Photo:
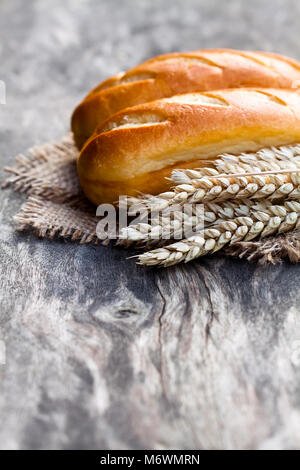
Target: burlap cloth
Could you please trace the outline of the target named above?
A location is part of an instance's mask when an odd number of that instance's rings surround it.
[[[7,180],[3,183],[3,187],[10,187],[19,192],[24,193],[27,199],[14,218],[17,230],[33,230],[38,236],[48,238],[61,237],[84,244],[99,242],[96,235],[96,226],[99,219],[95,216],[96,208],[84,196],[80,188],[76,171],[76,160],[78,153],[73,140],[72,134],[68,134],[59,142],[50,143],[30,149],[26,155],[17,155],[15,167],[5,169],[10,175]],[[253,260],[257,260],[261,263],[275,263],[285,258],[293,262],[298,262],[300,258],[300,230],[251,242],[239,242],[222,250],[226,255]]]

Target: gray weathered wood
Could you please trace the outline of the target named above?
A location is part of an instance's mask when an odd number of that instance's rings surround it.
[[[6,364],[0,365],[0,448],[101,448],[196,449],[300,448],[300,323],[299,314],[300,288],[299,267],[286,264],[262,267],[220,257],[213,257],[165,270],[145,269],[126,259],[126,252],[118,248],[86,247],[59,241],[40,240],[29,234],[15,234],[12,219],[22,200],[22,196],[1,191],[0,222],[0,340],[6,351]],[[166,1],[162,2],[109,0],[77,2],[4,0],[0,6],[0,78],[7,84],[7,104],[0,107],[0,150],[1,166],[13,163],[13,155],[36,143],[59,137],[65,132],[71,111],[84,92],[103,78],[157,53],[206,47],[228,47],[276,50],[300,58],[299,33],[300,2],[288,1]]]

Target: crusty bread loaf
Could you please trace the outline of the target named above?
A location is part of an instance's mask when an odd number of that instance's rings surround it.
[[[74,111],[71,124],[77,146],[81,148],[84,143],[92,134],[97,126],[109,117],[125,108],[181,93],[241,87],[289,88],[300,82],[300,64],[296,61],[276,54],[245,51],[223,50],[203,50],[186,53],[176,53],[159,56],[147,61],[125,73],[121,73],[105,81],[92,90],[78,107]]]
[[[83,148],[78,160],[78,172],[81,185],[87,197],[96,204],[116,201],[121,194],[135,195],[139,192],[156,194],[169,188],[169,182],[164,178],[170,175],[173,168],[193,168],[202,166],[221,153],[228,152],[236,154],[247,151],[256,151],[260,148],[294,143],[300,141],[300,90],[289,90],[241,88],[201,93],[183,94],[126,109],[106,121],[96,131]]]

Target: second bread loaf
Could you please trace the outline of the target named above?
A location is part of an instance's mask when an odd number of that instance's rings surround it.
[[[186,53],[176,53],[159,56],[149,60],[130,70],[125,73],[121,73],[103,82],[90,92],[74,111],[72,118],[72,128],[77,146],[81,148],[85,142],[92,134],[97,126],[109,117],[125,108],[181,93],[240,87],[290,88],[297,85],[300,80],[300,64],[296,61],[280,55],[269,53],[220,49],[221,50],[202,50]]]

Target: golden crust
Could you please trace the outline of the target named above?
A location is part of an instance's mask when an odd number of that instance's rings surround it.
[[[121,73],[103,82],[90,92],[74,111],[71,125],[75,138],[76,143],[80,149],[86,140],[91,136],[97,126],[109,117],[125,108],[181,93],[241,87],[288,88],[296,86],[300,79],[300,64],[292,59],[276,54],[249,51],[245,52],[224,49],[216,50],[203,50],[186,53],[176,53],[159,56],[143,63],[125,73]]]
[[[255,151],[266,146],[291,144],[300,141],[300,90],[285,90],[244,88],[246,89],[229,89],[212,92],[185,94],[129,108],[115,115],[100,126],[82,149],[78,161],[78,172],[81,185],[87,197],[96,204],[116,201],[121,194],[135,195],[139,192],[154,194],[168,189],[170,183],[164,178],[170,175],[172,168],[196,168],[224,152],[239,153],[246,151]]]

